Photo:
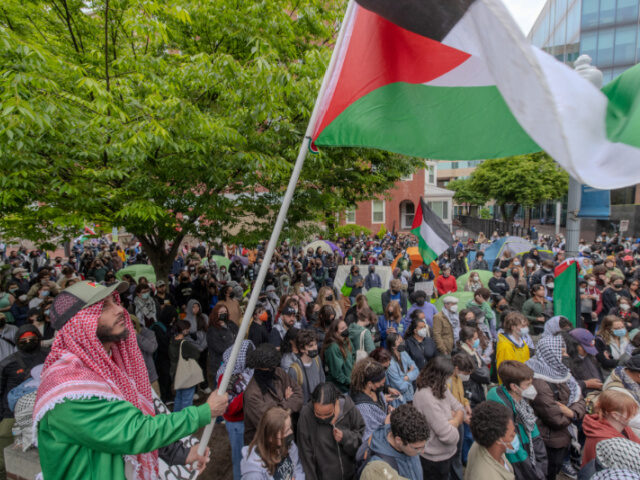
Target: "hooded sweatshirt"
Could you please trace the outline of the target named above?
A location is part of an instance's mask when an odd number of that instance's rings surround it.
[[[390,425],[383,425],[372,434],[370,447],[371,453],[369,460],[384,460],[380,455],[387,457],[392,457],[395,461],[399,475],[412,480],[423,480],[423,472],[420,460],[418,455],[410,457],[394,449],[388,442],[387,437],[390,430]],[[361,449],[361,454],[364,454],[364,450]]]
[[[586,415],[583,420],[583,430],[586,437],[581,466],[584,466],[592,460],[596,458],[596,445],[603,440],[619,437],[626,438],[640,444],[640,438],[638,438],[631,428],[627,426],[621,433],[616,429],[605,419],[596,414],[591,415]]]
[[[307,403],[302,409],[297,426],[297,440],[300,451],[300,455],[307,479],[314,480],[331,480],[350,479],[354,477],[356,472],[356,465],[355,458],[365,430],[365,423],[359,411],[349,397],[339,397],[340,412],[334,426],[343,432],[343,438],[341,442],[337,442],[333,435],[333,425],[323,424],[316,420],[312,402]]]
[[[242,479],[247,480],[271,480],[275,478],[269,474],[265,467],[261,458],[258,453],[257,448],[253,448],[249,455],[249,445],[242,448],[241,471]],[[305,480],[305,475],[300,462],[298,451],[295,443],[292,443],[288,453],[288,458],[291,462],[293,468],[292,477],[296,480]]]

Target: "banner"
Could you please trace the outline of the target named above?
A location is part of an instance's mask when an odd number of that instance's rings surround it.
[[[610,190],[600,190],[586,185],[582,185],[581,205],[578,217],[584,218],[601,219],[609,219],[611,210],[610,205]]]

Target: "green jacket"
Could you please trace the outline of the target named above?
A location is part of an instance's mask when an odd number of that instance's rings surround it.
[[[67,400],[47,412],[38,424],[38,445],[41,466],[44,478],[50,480],[125,480],[124,455],[150,452],[170,444],[196,431],[211,422],[211,409],[206,403],[198,407],[189,407],[173,414],[145,415],[128,401],[111,401],[98,398]]]
[[[356,351],[360,348],[360,338],[361,332],[365,331],[363,340],[364,342],[364,350],[369,354],[375,349],[375,345],[372,338],[371,332],[366,328],[354,322],[348,328],[349,334],[349,338]]]
[[[507,458],[511,464],[524,461],[529,457],[528,448],[529,438],[523,426],[517,423],[518,431],[518,435],[520,439],[520,449],[514,454],[505,453]],[[514,403],[513,399],[505,388],[501,386],[495,387],[488,392],[487,397],[487,401],[494,401],[502,404],[508,407],[513,412],[514,420],[516,416]],[[508,406],[497,393],[497,389],[501,389],[509,401]],[[532,434],[532,440],[540,435],[537,425],[535,425]]]
[[[350,390],[351,373],[355,359],[355,349],[346,350],[347,354],[346,359],[343,355],[338,345],[335,342],[330,344],[324,353],[324,360],[326,375],[326,381],[333,383],[338,387],[341,392],[346,393]]]
[[[543,316],[544,309],[544,305],[538,302],[535,302],[532,297],[524,302],[522,309],[522,312],[529,321],[530,322],[535,322],[539,324],[540,322],[537,321],[537,318]]]

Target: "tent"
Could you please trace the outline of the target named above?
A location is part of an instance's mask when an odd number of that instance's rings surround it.
[[[123,277],[126,273],[130,275],[138,282],[140,277],[146,277],[149,283],[156,284],[156,275],[154,269],[152,265],[144,264],[135,264],[128,267],[122,269],[116,272],[116,278],[121,281]]]
[[[443,298],[447,296],[452,296],[458,299],[459,301],[458,307],[458,311],[464,309],[469,301],[473,300],[474,294],[471,292],[458,291],[456,292],[452,292],[440,297],[436,300],[435,305],[436,309],[440,312],[443,308]]]
[[[508,250],[514,255],[519,255],[530,251],[531,249],[536,248],[541,252],[547,254],[542,258],[548,258],[551,252],[539,249],[531,242],[521,237],[511,236],[507,237],[503,237],[497,240],[493,243],[484,251],[486,261],[491,269],[496,259],[500,258],[503,253]]]
[[[406,249],[406,253],[409,257],[410,263],[410,271],[413,272],[416,268],[421,267],[424,263],[421,255],[420,255],[418,247],[410,247]],[[436,261],[433,261],[430,266],[436,278],[440,275],[440,269]],[[402,258],[403,254],[398,254],[390,266],[393,271],[396,268],[398,261]]]

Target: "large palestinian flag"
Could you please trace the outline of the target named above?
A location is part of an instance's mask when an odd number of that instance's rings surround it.
[[[578,326],[577,322],[578,318],[578,286],[577,282],[578,278],[578,263],[574,258],[566,260],[557,266],[554,271],[554,276],[553,307],[554,315],[562,315],[568,318],[574,326]]]
[[[357,146],[378,148],[404,154],[443,160],[486,159],[545,150],[576,178],[597,188],[613,188],[640,182],[640,103],[636,94],[640,89],[640,66],[630,70],[616,86],[606,91],[610,99],[574,71],[543,52],[530,46],[500,0],[351,0],[343,24],[344,38],[336,47],[336,59],[325,88],[318,100],[318,117],[312,134],[313,146]]]
[[[453,241],[453,238],[449,229],[437,214],[436,215],[421,197],[420,202],[413,221],[411,232],[419,238],[418,249],[425,264],[429,265],[439,257],[443,252],[449,248]]]

